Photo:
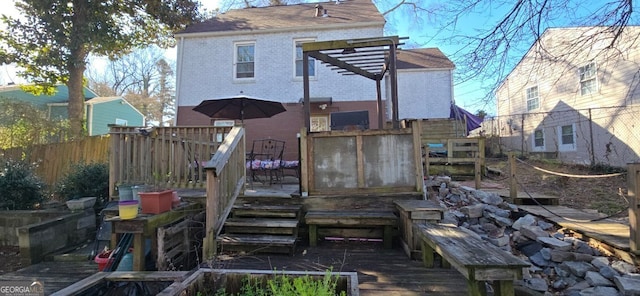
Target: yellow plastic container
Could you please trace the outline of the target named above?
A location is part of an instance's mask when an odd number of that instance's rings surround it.
[[[128,200],[126,201],[120,201],[118,205],[119,205],[119,214],[120,218],[124,220],[127,219],[133,219],[137,217],[138,211],[138,201],[136,200]]]

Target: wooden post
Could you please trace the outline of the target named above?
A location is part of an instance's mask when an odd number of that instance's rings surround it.
[[[206,169],[207,178],[206,181],[207,182],[206,189],[206,210],[205,231],[205,235],[203,243],[203,259],[206,260],[213,258],[217,252],[216,237],[216,231],[215,227],[218,219],[218,206],[220,197],[218,187],[218,179],[214,169]]]
[[[640,212],[638,207],[639,203],[638,199],[640,191],[640,163],[633,163],[628,165],[628,193],[630,205],[629,206],[630,241],[630,251],[635,254],[638,254],[638,249],[640,246]]]
[[[423,192],[424,184],[424,179],[423,166],[419,165],[422,161],[422,147],[421,133],[422,135],[421,126],[421,122],[417,120],[413,120],[411,123],[413,143],[414,153],[414,161],[416,164],[415,168],[416,182],[416,192]]]
[[[299,162],[300,178],[300,186],[301,190],[300,194],[304,196],[304,195],[309,193],[309,176],[308,143],[308,133],[305,127],[300,132],[300,152],[299,156],[300,160]]]
[[[475,182],[475,189],[479,190],[481,187],[481,176],[482,170],[481,161],[479,157],[476,157],[474,162]]]
[[[510,183],[509,181],[510,187],[510,198],[513,200],[517,199],[517,192],[518,188],[517,187],[516,172],[516,168],[515,153],[514,152],[510,152],[508,153],[508,157],[510,172]]]

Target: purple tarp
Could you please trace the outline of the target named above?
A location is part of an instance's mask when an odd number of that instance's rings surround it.
[[[483,119],[471,113],[456,105],[452,104],[450,114],[450,118],[462,120],[466,119],[467,125],[467,135],[470,130],[471,131],[480,127]]]

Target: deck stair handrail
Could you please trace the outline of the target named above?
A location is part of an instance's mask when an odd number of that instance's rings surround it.
[[[231,211],[234,203],[244,187],[246,178],[246,170],[245,166],[246,152],[246,141],[244,128],[240,127],[234,127],[229,133],[210,160],[204,164],[206,176],[206,225],[203,252],[204,258],[211,258],[215,255],[216,249],[216,237],[219,236],[225,221]]]

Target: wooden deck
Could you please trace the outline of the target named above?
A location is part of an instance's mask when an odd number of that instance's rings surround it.
[[[466,279],[454,269],[430,269],[423,267],[421,262],[409,259],[399,247],[390,250],[384,249],[381,243],[361,242],[337,242],[323,241],[316,247],[299,247],[294,256],[274,254],[264,254],[230,257],[222,254],[211,266],[215,268],[238,269],[286,270],[311,271],[325,271],[331,267],[333,271],[358,272],[360,295],[368,296],[387,295],[405,296],[416,295],[440,295],[444,296],[467,295]]]
[[[44,294],[49,295],[98,272],[97,263],[87,260],[82,261],[54,261],[44,262],[28,266],[15,272],[4,274],[1,277],[3,281],[40,281],[44,286]]]
[[[592,211],[587,211],[560,206],[545,206],[519,205],[520,209],[537,216],[542,217],[570,230],[599,245],[609,251],[619,256],[624,260],[633,263],[632,257],[629,253],[630,249],[630,225],[610,219],[606,219],[597,221],[591,221],[603,217],[603,214]]]

